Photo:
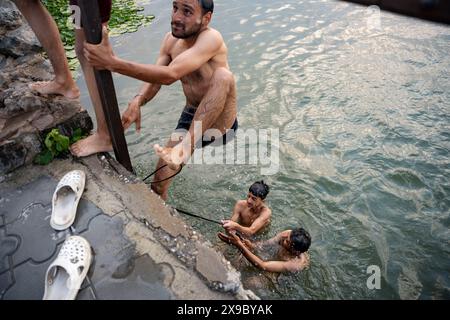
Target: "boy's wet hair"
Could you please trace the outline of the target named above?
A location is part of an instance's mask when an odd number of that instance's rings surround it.
[[[267,184],[266,185],[262,179],[261,181],[260,181],[253,183],[249,189],[249,192],[255,196],[260,198],[263,200],[266,198],[269,192],[269,187]]]
[[[209,12],[213,13],[214,9],[214,1],[212,0],[198,0],[200,5],[201,5],[203,14],[205,14]]]
[[[310,234],[304,229],[302,228],[298,228],[293,230],[292,231],[290,237],[291,245],[292,243],[292,248],[296,251],[302,253],[308,251],[309,248],[311,244],[311,238]]]

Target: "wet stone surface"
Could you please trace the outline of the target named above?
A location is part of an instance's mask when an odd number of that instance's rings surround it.
[[[50,226],[52,194],[57,185],[57,181],[47,176],[42,176],[32,182],[13,190],[5,190],[0,187],[0,299],[42,299],[45,285],[44,279],[47,268],[55,260],[60,249],[67,236],[77,234],[87,239],[91,246],[93,254],[93,261],[79,293],[77,299],[172,299],[173,295],[164,284],[164,275],[160,267],[147,255],[137,256],[134,243],[123,234],[124,224],[120,217],[110,217],[89,201],[82,199],[79,204],[76,218],[72,228],[62,231],[55,231]]]

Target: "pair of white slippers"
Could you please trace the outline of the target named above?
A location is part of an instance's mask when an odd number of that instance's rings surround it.
[[[65,240],[57,257],[47,270],[45,280],[45,291],[43,300],[74,300],[88,272],[92,259],[91,248],[88,242],[85,238],[78,236],[70,236]],[[53,229],[60,231],[69,228],[74,222],[79,201],[84,190],[86,177],[85,172],[78,170],[74,170],[66,174],[59,182],[53,195],[52,204],[52,213],[50,223]]]

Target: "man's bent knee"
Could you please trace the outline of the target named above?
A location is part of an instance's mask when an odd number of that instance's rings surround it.
[[[222,83],[231,84],[235,82],[234,77],[231,71],[225,68],[222,67],[215,70],[212,77],[212,81],[220,83]]]

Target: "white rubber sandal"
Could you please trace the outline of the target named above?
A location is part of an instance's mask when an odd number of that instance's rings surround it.
[[[70,236],[63,244],[61,249],[57,257],[47,270],[46,274],[45,291],[43,300],[74,300],[86,276],[92,260],[91,248],[87,240],[79,236]]]
[[[80,170],[75,170],[67,173],[60,181],[53,195],[52,204],[52,213],[50,223],[51,227],[56,230],[64,230],[70,227],[74,222],[79,201],[84,190],[86,177],[85,173]]]

